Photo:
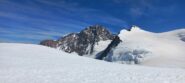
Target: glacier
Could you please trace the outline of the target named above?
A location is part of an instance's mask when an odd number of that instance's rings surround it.
[[[122,42],[118,44],[119,45],[115,47],[111,49],[111,50],[104,59],[105,61],[122,63],[125,64],[136,64],[148,66],[165,67],[176,67],[185,68],[185,43],[183,40],[185,32],[185,29],[181,29],[167,32],[159,33],[157,33],[146,31],[137,26],[133,26],[130,30],[124,30],[126,29],[121,30],[119,34],[118,35]]]

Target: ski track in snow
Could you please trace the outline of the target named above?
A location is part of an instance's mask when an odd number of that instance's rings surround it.
[[[0,83],[185,83],[185,71],[184,69],[176,68],[165,68],[149,67],[134,65],[128,65],[115,63],[111,63],[107,62],[84,57],[77,56],[75,53],[71,54],[68,54],[58,50],[38,45],[27,44],[5,43],[0,43]]]

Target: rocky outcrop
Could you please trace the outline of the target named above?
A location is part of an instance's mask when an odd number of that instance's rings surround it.
[[[78,33],[72,33],[70,34],[69,34],[58,40],[59,44],[59,46],[58,47],[62,50],[69,53],[74,52],[76,52],[77,48],[75,48],[79,45],[77,45],[79,38],[79,37]]]
[[[180,39],[185,42],[185,33],[180,33],[182,34],[179,34]]]
[[[100,25],[93,25],[95,26],[90,26],[86,28],[79,33],[73,33],[66,36],[60,40],[59,41],[59,45],[60,49],[61,49],[67,52],[72,53],[70,52],[75,52],[79,54],[80,55],[88,54],[88,53],[92,54],[93,52],[95,43],[96,43],[101,40],[112,40],[114,36],[104,27]]]
[[[56,48],[58,43],[57,41],[51,40],[44,40],[40,42],[40,45],[48,46],[49,47]]]
[[[109,54],[111,54],[113,48],[115,48],[121,41],[119,37],[120,36],[115,36],[115,37],[105,50],[101,52],[96,55],[96,59],[103,60],[103,58],[107,56]],[[108,60],[107,59],[107,61],[108,61]]]
[[[92,54],[93,52],[95,43],[96,43],[100,41],[109,40],[113,40],[115,36],[111,33],[104,27],[100,25],[92,25],[94,26],[90,26],[81,31],[82,32],[76,33],[72,33],[67,35],[63,37],[58,40],[57,41],[57,48],[59,48],[64,51],[69,53],[74,52],[75,52],[82,56],[82,55],[89,54],[89,53]],[[52,46],[53,48],[53,45],[44,44],[40,44],[43,45],[50,46],[50,47]]]

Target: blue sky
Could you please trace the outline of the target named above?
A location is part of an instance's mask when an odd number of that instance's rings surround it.
[[[181,0],[0,0],[0,42],[12,42],[33,43],[37,43],[44,39],[56,39],[60,37],[65,34],[73,32],[78,32],[86,27],[91,25],[100,24],[108,28],[111,32],[118,33],[122,29],[126,27],[130,27],[132,25],[136,25],[141,27],[146,30],[154,32],[162,32],[181,28],[185,28],[185,1]]]

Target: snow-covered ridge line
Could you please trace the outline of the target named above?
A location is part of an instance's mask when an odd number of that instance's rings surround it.
[[[155,33],[146,31],[136,26],[134,26],[129,30],[124,30],[126,29],[121,30],[119,35],[118,35],[122,41],[122,42],[118,44],[119,45],[111,49],[104,59],[104,60],[112,62],[124,63],[133,64],[131,63],[145,65],[149,66],[166,67],[176,67],[185,68],[185,50],[184,52],[185,46],[185,29],[181,29],[167,32],[161,33]]]
[[[128,32],[146,32],[158,34],[164,34],[162,33],[167,34],[168,33],[172,34],[175,33],[173,34],[178,33],[184,33],[185,32],[185,28],[178,29],[164,32],[153,32],[145,30],[138,26],[134,25],[131,25],[133,26],[129,28],[131,29],[123,29],[119,32],[121,33]]]

